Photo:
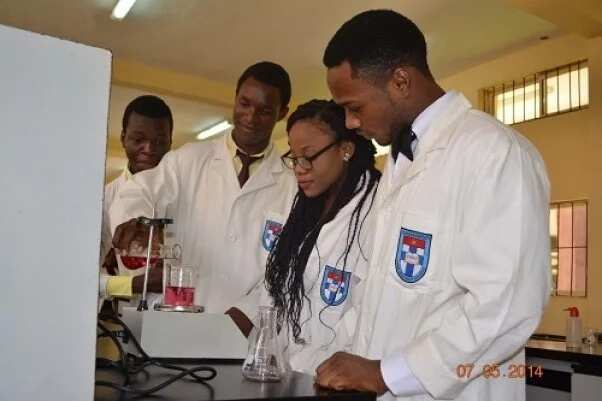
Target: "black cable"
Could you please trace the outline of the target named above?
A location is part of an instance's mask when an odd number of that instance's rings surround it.
[[[148,389],[139,389],[124,385],[120,385],[115,383],[104,381],[96,381],[95,384],[97,386],[102,386],[111,388],[119,390],[125,392],[135,394],[139,396],[144,396],[152,394],[185,377],[189,375],[199,377],[194,373],[197,372],[204,371],[211,368],[199,366],[191,369],[179,368],[184,370],[180,373],[170,378],[164,382],[157,385]],[[211,380],[215,375],[209,378],[203,380]],[[204,381],[203,384],[208,385]]]
[[[212,391],[213,389],[206,382],[216,377],[217,373],[214,368],[206,366],[201,366],[190,368],[185,368],[180,366],[162,362],[155,358],[150,357],[144,350],[128,326],[118,317],[114,314],[103,314],[98,317],[98,326],[103,333],[98,335],[102,337],[109,337],[118,349],[120,357],[120,362],[111,361],[104,358],[97,358],[97,367],[102,368],[111,368],[120,371],[124,376],[124,384],[119,384],[100,380],[95,381],[95,385],[113,388],[123,392],[135,394],[139,396],[144,396],[152,394],[164,388],[183,377],[190,376],[198,383],[206,386]],[[173,377],[149,389],[138,389],[128,386],[130,380],[130,376],[136,375],[142,372],[149,374],[144,370],[149,366],[155,366],[170,370],[175,370],[181,372]],[[100,320],[109,321],[119,324],[125,332],[125,335],[131,340],[135,347],[142,357],[125,352],[122,345],[113,332],[100,322]],[[196,372],[204,372],[209,373],[205,376],[199,376]]]
[[[126,324],[118,317],[112,314],[110,315],[104,315],[99,317],[99,319],[112,321],[119,324],[124,330],[129,339],[131,339],[138,352],[142,355],[142,359],[129,353],[128,355],[136,359],[141,359],[141,363],[146,363],[172,370],[179,370],[186,369],[175,365],[169,364],[162,362],[155,358],[150,357],[144,350],[134,335]],[[197,381],[204,381],[213,379],[217,374],[214,368],[207,367],[206,370],[212,374],[209,378],[201,377],[193,373],[189,374]],[[141,369],[140,369],[133,373],[138,373]],[[115,336],[114,341],[118,341]],[[122,353],[124,351],[120,348]],[[112,332],[110,334],[114,336]]]
[[[113,332],[110,330],[99,321],[97,321],[97,326],[103,331],[104,335],[108,336],[113,342],[117,347],[119,352],[120,358],[120,363],[115,363],[114,367],[122,372],[125,376],[123,385],[127,385],[129,382],[129,377],[127,369],[128,364],[127,357],[126,353],[125,353],[121,344]],[[107,361],[102,358],[101,360]]]

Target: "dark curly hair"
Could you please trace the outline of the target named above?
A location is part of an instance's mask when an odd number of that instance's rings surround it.
[[[285,319],[296,341],[300,341],[301,323],[299,322],[304,301],[308,301],[311,314],[311,303],[305,292],[303,277],[307,262],[323,225],[332,220],[342,208],[358,194],[362,194],[351,216],[343,258],[343,270],[346,266],[348,255],[354,242],[358,239],[362,224],[367,214],[361,211],[369,198],[368,210],[372,207],[375,191],[373,191],[378,184],[381,174],[375,167],[375,148],[373,143],[345,127],[345,110],[332,101],[320,100],[313,100],[301,105],[290,116],[287,123],[287,132],[298,122],[304,120],[314,120],[325,124],[331,129],[336,141],[349,141],[355,144],[355,151],[348,163],[347,170],[340,188],[330,208],[326,210],[326,194],[309,199],[302,191],[298,191],[288,218],[268,257],[266,269],[265,284],[278,312],[278,320],[281,325]]]

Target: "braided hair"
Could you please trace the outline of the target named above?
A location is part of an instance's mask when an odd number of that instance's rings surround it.
[[[355,151],[347,164],[346,171],[341,179],[343,180],[331,206],[326,210],[326,199],[328,191],[316,197],[309,198],[300,189],[295,198],[289,216],[268,257],[266,267],[265,284],[278,312],[278,321],[281,326],[285,320],[291,330],[295,341],[303,341],[299,338],[301,330],[300,318],[304,301],[308,301],[311,314],[311,302],[306,294],[304,284],[304,274],[307,262],[323,225],[331,221],[343,207],[358,194],[363,193],[351,215],[347,236],[347,241],[343,257],[343,268],[345,268],[353,242],[358,239],[363,221],[361,212],[367,198],[371,209],[375,193],[374,189],[378,184],[381,174],[375,167],[375,147],[371,142],[345,126],[345,110],[332,101],[320,100],[312,100],[301,105],[292,113],[287,122],[287,133],[297,122],[311,120],[327,125],[334,134],[336,141],[348,141],[354,143]]]

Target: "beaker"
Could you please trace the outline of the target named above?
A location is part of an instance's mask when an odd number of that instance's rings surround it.
[[[130,243],[128,250],[116,250],[116,254],[123,265],[123,266],[129,270],[136,270],[145,267],[148,254],[147,253],[147,242],[146,242],[135,239]],[[163,245],[165,244],[154,243],[150,255],[150,267],[157,267],[161,260],[169,259],[178,260],[181,255],[181,248],[178,244],[171,246]]]
[[[164,305],[173,306],[193,306],[196,280],[196,269],[191,266],[184,266],[172,264],[166,264],[163,271],[164,277]]]
[[[259,327],[251,333],[249,340],[249,345],[248,354],[243,364],[242,371],[244,377],[249,380],[263,382],[276,382],[281,380],[284,376],[286,372],[282,351],[278,339],[276,323],[276,309],[266,306],[261,306],[259,309],[258,319]]]

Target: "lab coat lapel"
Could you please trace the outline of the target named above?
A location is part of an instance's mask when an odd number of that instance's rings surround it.
[[[438,152],[446,148],[460,116],[469,111],[471,106],[467,99],[461,93],[454,93],[449,105],[435,118],[427,130],[421,136],[418,143],[415,154],[415,159],[403,173],[391,180],[385,199],[398,192],[401,188],[409,183],[423,171],[429,167],[430,163],[434,158]],[[390,169],[395,169],[395,164],[390,156],[386,167]],[[404,157],[402,154],[397,157]]]
[[[213,153],[214,155],[209,167],[212,171],[212,175],[219,177],[224,181],[227,187],[239,186],[237,177],[233,162],[232,162],[230,153],[228,150],[226,142],[226,135],[225,134],[221,140],[214,143],[215,148]]]
[[[255,192],[267,187],[278,184],[277,183],[276,177],[283,172],[284,166],[283,166],[275,146],[272,145],[271,150],[266,154],[259,167],[250,177],[241,190],[241,196]]]

